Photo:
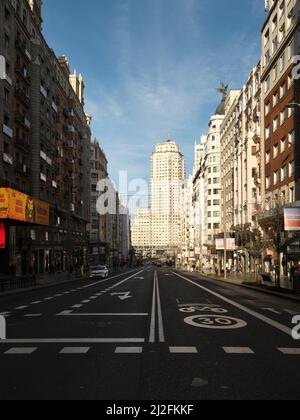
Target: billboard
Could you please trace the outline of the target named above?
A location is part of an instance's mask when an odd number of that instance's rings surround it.
[[[8,188],[0,188],[0,219],[7,219],[22,222],[48,226],[49,222],[50,209],[49,204],[40,200],[31,197],[27,195],[12,189]]]
[[[227,251],[235,251],[236,247],[235,240],[234,238],[227,238]],[[216,250],[219,251],[224,251],[225,249],[224,245],[225,245],[224,239],[222,238],[220,239],[216,239]]]
[[[288,208],[284,209],[284,217],[285,227],[285,231],[300,231],[300,207],[296,208]]]

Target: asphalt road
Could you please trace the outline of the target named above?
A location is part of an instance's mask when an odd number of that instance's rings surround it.
[[[0,341],[0,400],[49,399],[147,400],[268,399],[300,399],[300,341],[293,340],[291,333],[293,316],[300,314],[300,305],[240,287],[202,279],[196,275],[164,268],[156,270],[152,268],[132,271],[101,281],[81,281],[13,295],[0,298],[0,313],[7,318],[7,340]]]

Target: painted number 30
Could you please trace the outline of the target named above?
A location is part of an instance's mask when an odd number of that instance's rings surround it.
[[[202,315],[196,315],[198,316],[189,317],[185,319],[185,323],[192,326],[200,328],[213,329],[236,329],[243,328],[247,326],[246,322],[242,320],[230,317],[224,317],[217,315],[213,315],[209,316],[205,315],[201,316]]]

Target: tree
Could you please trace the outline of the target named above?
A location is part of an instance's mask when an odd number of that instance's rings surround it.
[[[272,203],[271,210],[265,213],[262,213],[262,215],[259,219],[259,224],[263,230],[267,241],[269,242],[269,246],[273,247],[276,252],[277,256],[276,269],[276,287],[279,288],[281,287],[281,277],[280,263],[279,259],[282,252],[285,252],[287,243],[287,238],[285,237],[284,224],[284,203],[281,197],[275,197]]]

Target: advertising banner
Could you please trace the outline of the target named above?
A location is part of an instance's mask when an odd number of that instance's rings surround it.
[[[236,248],[235,239],[233,238],[227,238],[227,251],[234,251]],[[216,239],[216,250],[219,251],[224,251],[225,249],[224,244],[224,240],[223,238],[221,239]]]
[[[300,231],[300,207],[296,208],[288,208],[284,209],[284,217],[285,227],[285,231]]]
[[[48,203],[33,198],[27,195],[17,191],[7,188],[0,188],[0,219],[8,219],[28,223],[48,226],[49,224],[50,208]]]

